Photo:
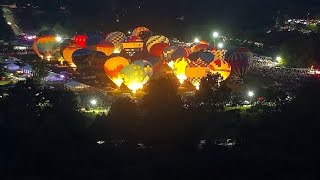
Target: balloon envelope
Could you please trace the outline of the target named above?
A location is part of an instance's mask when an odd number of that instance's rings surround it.
[[[222,80],[226,80],[229,76],[231,72],[231,67],[229,63],[224,60],[220,60],[218,59],[216,60],[215,60],[209,64],[208,68],[210,69],[210,73],[213,74],[218,74],[224,79]]]
[[[126,58],[118,56],[119,57],[114,57],[107,60],[104,65],[104,71],[109,78],[119,87],[120,87],[123,82],[123,81],[120,75],[120,71],[125,67],[129,65],[129,61]]]

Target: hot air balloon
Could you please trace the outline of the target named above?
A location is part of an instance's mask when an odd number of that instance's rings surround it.
[[[126,36],[124,33],[116,31],[117,32],[113,32],[109,33],[106,37],[106,41],[107,40],[113,43],[115,48],[115,52],[119,52],[121,51],[121,47],[124,40],[125,40]]]
[[[164,51],[169,45],[169,39],[167,37],[159,35],[157,35],[149,38],[146,44],[147,49],[150,54],[157,57],[160,57]]]
[[[86,72],[84,71],[88,70],[89,65],[88,60],[89,56],[90,57],[92,53],[93,52],[87,49],[79,49],[74,52],[73,52],[72,56],[72,60],[76,66],[77,67],[77,71],[82,72]]]
[[[101,44],[99,43],[103,42],[104,38],[101,35],[97,34],[91,34],[93,35],[89,35],[86,41],[86,48],[91,49],[89,50],[94,50],[96,49],[96,45]]]
[[[144,34],[150,32],[150,30],[148,28],[144,27],[138,27],[134,29],[132,33],[133,36],[137,36],[140,37]]]
[[[229,76],[231,72],[231,67],[229,63],[224,60],[216,59],[218,60],[215,60],[209,64],[208,68],[210,69],[210,73],[213,74],[218,74],[223,78],[221,79],[226,80]]]
[[[138,65],[134,64],[130,64],[122,69],[120,73],[120,75],[122,78],[125,85],[134,93],[136,93],[136,91],[143,88],[143,86],[150,78],[146,76],[145,71]]]
[[[104,53],[106,54],[104,55],[110,56],[113,52],[115,48],[114,49],[114,44],[109,41],[105,40],[106,41],[100,42],[100,43],[96,45],[96,51],[100,51]]]
[[[173,69],[174,73],[178,79],[181,84],[183,84],[184,81],[187,80],[186,72],[186,68],[190,61],[188,58],[183,57],[178,59],[174,62],[173,67],[174,67]]]
[[[199,54],[199,58],[209,64],[210,63],[214,60],[214,55],[211,51],[205,50],[203,52],[202,50]]]
[[[251,58],[246,51],[243,51],[243,49],[234,49],[227,51],[227,52],[225,56],[225,60],[231,65],[233,74],[241,79],[243,79],[245,75],[249,69],[252,61],[251,61],[250,57]]]
[[[86,42],[88,38],[88,36],[86,35],[76,35],[73,39],[73,41],[74,43],[82,48],[85,48],[86,46]]]
[[[136,52],[141,51],[142,51],[144,47],[144,43],[142,39],[137,36],[130,36],[126,38],[122,44],[122,47],[124,51],[126,51],[129,56],[133,56]]]
[[[145,80],[147,80],[142,83],[145,84],[146,84],[151,77],[152,77],[153,73],[152,64],[149,62],[145,60],[136,60],[138,61],[133,61],[135,62],[131,63],[137,65],[142,68],[145,74],[146,79],[145,77]]]
[[[74,45],[73,41],[71,39],[67,39],[63,41],[60,45],[60,51],[62,55],[64,50],[64,49],[69,46]]]
[[[153,71],[155,73],[156,73],[164,66],[166,62],[160,58],[158,57],[151,57],[146,60],[152,65]]]
[[[199,44],[195,44],[191,49],[192,52],[196,52],[208,49],[210,46],[211,45],[207,44],[197,43]]]
[[[99,72],[103,72],[105,61],[106,63],[107,57],[105,54],[105,53],[98,51],[93,51],[89,57],[88,56],[88,60],[89,66],[90,66],[92,70]]]
[[[65,48],[64,49],[62,53],[62,55],[65,60],[71,67],[76,67],[73,61],[72,60],[72,54],[77,50],[82,48],[76,45],[70,45],[72,46],[68,46]]]
[[[178,47],[180,48],[175,49],[171,56],[172,57],[170,58],[175,60],[182,57],[190,57],[188,56],[192,53],[191,52],[188,48]]]
[[[129,61],[125,58],[118,56],[119,57],[114,57],[107,60],[104,65],[104,70],[107,76],[119,87],[122,85],[123,81],[123,80],[119,74],[121,70],[125,67],[129,65]]]
[[[35,52],[40,58],[48,60],[52,59],[57,51],[57,44],[60,44],[58,43],[55,36],[43,36],[45,37],[40,37],[35,40],[33,46],[33,48]]]
[[[168,63],[173,60],[172,59],[171,57],[173,53],[177,48],[174,46],[168,46],[164,51],[162,54],[161,58]]]
[[[224,60],[225,58],[225,52],[227,51],[223,50],[213,50],[214,58],[216,60]]]
[[[204,61],[200,59],[196,60],[198,61],[191,61],[186,68],[186,72],[185,73],[190,83],[198,90],[199,90],[200,84],[201,83],[201,79],[207,76],[207,66],[208,64]]]

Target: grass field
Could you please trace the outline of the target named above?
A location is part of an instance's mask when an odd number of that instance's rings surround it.
[[[12,81],[0,81],[0,86],[2,86],[10,84]]]

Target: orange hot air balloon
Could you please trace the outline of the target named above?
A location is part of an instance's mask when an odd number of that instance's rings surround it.
[[[190,83],[191,83],[198,91],[200,86],[201,80],[201,79],[207,76],[207,66],[208,64],[204,61],[200,59],[196,60],[198,61],[191,61],[186,68],[186,75]]]
[[[72,59],[72,54],[77,50],[82,48],[76,45],[70,45],[72,46],[68,46],[65,48],[64,49],[62,53],[63,57],[68,64],[72,67],[75,67],[75,65]]]
[[[59,44],[55,36],[44,36],[36,39],[33,44],[33,49],[34,51],[40,58],[49,60],[54,57],[57,52],[58,52],[57,45]]]
[[[114,57],[107,60],[104,65],[104,70],[107,76],[119,87],[122,85],[123,81],[123,80],[119,74],[121,70],[125,67],[129,65],[129,61],[126,58],[118,56],[116,57]]]
[[[209,64],[208,68],[210,69],[210,73],[214,74],[218,74],[224,79],[222,80],[226,80],[230,75],[231,71],[231,66],[227,61],[218,59],[216,60],[215,60]]]
[[[98,44],[97,46],[96,44],[96,51],[100,51],[107,55],[108,56],[110,56],[114,51],[115,47],[113,43],[109,41],[106,40],[104,41],[103,42]]]
[[[133,36],[138,36],[139,37],[145,33],[146,33],[151,31],[147,28],[145,27],[138,27],[134,29],[132,33]]]

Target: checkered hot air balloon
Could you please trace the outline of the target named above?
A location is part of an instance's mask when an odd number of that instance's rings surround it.
[[[159,57],[161,56],[164,51],[169,45],[169,39],[166,37],[161,35],[157,35],[149,38],[146,43],[146,47],[149,53],[154,56]]]
[[[106,41],[107,40],[111,42],[114,44],[115,49],[117,49],[121,48],[123,41],[125,40],[126,36],[124,33],[116,31],[117,32],[113,32],[109,33],[106,37]]]
[[[191,61],[186,68],[186,75],[188,79],[189,82],[198,90],[199,90],[201,81],[202,79],[203,78],[207,76],[207,72],[208,68],[207,69],[208,63],[200,59],[199,59],[195,61]]]
[[[243,48],[237,48],[239,49],[228,50],[225,56],[225,60],[231,65],[232,69],[232,73],[237,77],[241,79],[243,79],[246,74],[250,68],[252,60],[250,54],[251,53],[246,50],[245,52]]]

